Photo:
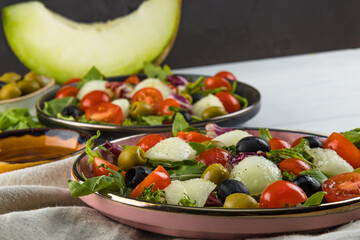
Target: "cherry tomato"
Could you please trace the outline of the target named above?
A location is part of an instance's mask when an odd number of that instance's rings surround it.
[[[126,78],[124,82],[126,83],[135,84],[135,85],[141,82],[140,81],[140,80],[138,76],[134,75],[131,75],[133,76],[128,76],[130,77]]]
[[[136,145],[141,147],[144,151],[145,152],[154,146],[161,141],[167,138],[159,134],[150,134],[143,137],[138,141]]]
[[[205,85],[205,89],[213,89],[217,88],[224,87],[227,89],[223,91],[231,92],[231,85],[225,78],[217,76],[213,76],[215,77],[210,77],[205,79],[204,82]]]
[[[160,165],[158,165],[155,170],[152,171],[143,181],[138,184],[130,194],[129,196],[133,198],[136,198],[137,196],[141,196],[144,189],[144,187],[148,188],[153,184],[154,184],[153,189],[154,192],[158,190],[159,189],[163,189],[167,187],[171,182],[170,176],[169,175],[167,171]]]
[[[196,159],[208,166],[215,163],[218,163],[224,166],[228,163],[231,155],[230,152],[220,148],[211,148],[204,151],[197,156]]]
[[[214,95],[219,98],[219,99],[222,103],[224,106],[225,110],[229,113],[231,113],[237,111],[241,109],[240,103],[238,101],[233,95],[228,92],[221,92]]]
[[[122,123],[123,119],[123,114],[122,109],[118,106],[114,104],[106,102],[102,102],[97,105],[93,106],[87,108],[85,112],[85,118],[88,120],[100,121],[110,123],[116,124],[120,125]]]
[[[200,133],[196,132],[182,132],[182,131],[177,133],[177,137],[178,137],[182,139],[187,142],[191,141],[192,142],[196,142],[201,143],[206,141],[210,141],[212,138]]]
[[[68,79],[64,84],[65,85],[69,85],[75,83],[77,83],[81,81],[81,78],[70,78],[72,79]]]
[[[331,149],[337,152],[338,155],[340,156],[350,164],[353,168],[357,168],[360,167],[360,152],[358,148],[349,140],[346,137],[339,133],[333,132],[326,140],[325,139],[324,148]]]
[[[285,170],[290,173],[294,174],[296,176],[300,174],[300,172],[312,169],[312,167],[307,163],[299,159],[295,158],[289,158],[280,162],[278,166],[280,170],[284,171]]]
[[[236,77],[231,73],[227,71],[221,71],[216,74],[214,75],[217,76],[221,77],[231,80],[236,81]]]
[[[303,190],[298,186],[290,182],[282,180],[279,180],[267,186],[263,191],[260,197],[259,206],[261,208],[276,208],[291,207],[303,202],[307,200],[307,197]]]
[[[110,96],[106,92],[99,90],[95,90],[86,94],[81,100],[80,104],[80,108],[83,112],[84,111],[88,108],[96,105],[100,103],[106,102],[110,102],[111,100]]]
[[[179,103],[179,102],[174,99],[170,98],[168,98],[161,102],[161,103],[158,109],[158,111],[160,114],[161,115],[172,115],[173,113],[174,112],[168,109],[171,106],[177,107],[181,107]]]
[[[291,147],[290,143],[284,140],[279,138],[273,137],[274,138],[270,138],[269,143],[271,147],[272,150],[281,149],[289,149]]]
[[[113,173],[105,168],[101,167],[99,168],[100,165],[103,164],[107,167],[113,170],[118,172],[120,168],[117,166],[109,162],[98,157],[94,157],[93,163],[93,172],[95,176],[100,176],[104,175],[108,176],[111,172],[112,175]],[[125,175],[125,171],[122,171],[123,178]]]
[[[74,97],[76,97],[79,91],[79,88],[78,88],[74,86],[65,86],[61,88],[60,88],[57,93],[56,92],[55,98]]]
[[[352,172],[350,173],[346,173],[334,176],[330,178],[325,181],[324,182],[322,186],[323,191],[328,192],[325,196],[326,200],[329,202],[335,202],[353,198],[358,197],[360,196],[360,173]]]
[[[163,100],[162,95],[160,91],[154,88],[150,87],[146,87],[136,91],[131,100],[131,104],[132,103],[139,101],[143,101],[153,107],[154,113],[156,113],[160,105]]]

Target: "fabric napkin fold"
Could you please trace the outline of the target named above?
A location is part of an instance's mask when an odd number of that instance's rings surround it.
[[[143,239],[147,240],[158,239],[182,239],[157,234],[135,229],[119,223],[104,216],[97,211],[84,204],[80,199],[72,197],[67,187],[67,182],[70,178],[72,165],[77,156],[51,163],[41,165],[2,174],[0,174],[0,239],[24,239],[28,240],[37,239],[123,239],[128,240]],[[257,239],[274,239],[278,240],[287,239],[295,240],[300,239],[312,239],[316,240],[329,239],[360,239],[360,220],[343,226],[331,231],[318,235],[289,235],[267,238],[254,238]]]

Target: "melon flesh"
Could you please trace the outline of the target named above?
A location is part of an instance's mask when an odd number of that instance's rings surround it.
[[[128,15],[102,23],[79,23],[68,19],[49,10],[40,2],[35,1],[19,3],[3,8],[3,21],[6,37],[10,46],[20,61],[30,69],[40,74],[54,77],[60,85],[70,78],[83,76],[94,66],[107,77],[112,76],[133,74],[141,70],[145,61],[152,62],[168,52],[175,38],[179,24],[181,5],[181,0],[150,0],[143,2],[137,10]]]

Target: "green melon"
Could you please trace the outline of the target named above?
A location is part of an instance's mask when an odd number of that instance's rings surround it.
[[[125,75],[137,73],[143,68],[144,60],[158,64],[162,62],[170,50],[176,36],[180,20],[181,0],[149,0],[143,2],[137,10],[128,15],[105,22],[86,24],[70,20],[49,10],[40,2],[34,1],[15,4],[2,9],[4,29],[8,43],[21,62],[30,69],[40,74],[55,78],[60,85],[70,78],[84,76],[93,65],[107,77],[119,75]]]

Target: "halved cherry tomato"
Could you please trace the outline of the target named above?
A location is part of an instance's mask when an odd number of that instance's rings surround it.
[[[154,184],[153,189],[154,192],[158,190],[159,189],[163,189],[167,187],[171,182],[171,181],[170,177],[167,171],[160,165],[158,165],[155,170],[154,170],[141,182],[136,186],[130,194],[129,196],[133,198],[135,198],[142,195],[142,193],[144,189],[144,187],[148,188],[153,184]]]
[[[291,148],[291,147],[290,143],[284,140],[279,138],[274,137],[269,139],[269,143],[270,145],[272,150],[281,149],[287,149]]]
[[[216,74],[215,75],[215,76],[219,76],[227,79],[236,81],[236,77],[231,73],[227,71],[221,71]]]
[[[349,140],[346,137],[339,133],[333,132],[325,141],[323,148],[327,149],[331,149],[337,152],[337,154],[343,158],[345,160],[354,168],[356,168],[360,167],[360,150]]]
[[[79,88],[78,88],[74,86],[65,86],[61,88],[57,91],[57,92],[55,96],[55,98],[74,97],[76,97],[79,91]]]
[[[224,166],[228,163],[230,159],[231,153],[223,149],[219,148],[211,148],[204,151],[197,156],[196,159],[208,166],[215,163],[218,163]]]
[[[152,87],[146,87],[136,91],[131,100],[131,104],[132,103],[139,101],[143,101],[153,107],[154,113],[156,113],[160,105],[163,100],[162,95],[160,91]]]
[[[123,114],[122,109],[118,106],[114,104],[106,102],[103,102],[91,107],[87,108],[85,112],[85,118],[88,120],[92,120],[99,121],[116,124],[120,125],[122,123],[123,119]]]
[[[187,142],[191,141],[192,142],[196,142],[201,143],[206,141],[210,141],[212,138],[200,133],[196,132],[182,132],[182,131],[177,133],[177,137],[178,137],[182,139]]]
[[[307,200],[307,196],[301,188],[293,183],[283,180],[279,180],[267,186],[263,191],[260,197],[259,206],[261,208],[276,208],[291,207],[303,202]]]
[[[72,79],[68,79],[64,84],[65,85],[69,85],[75,83],[77,83],[81,81],[81,78],[70,78]]]
[[[239,101],[231,94],[228,92],[221,92],[214,95],[219,98],[219,99],[222,103],[223,104],[226,111],[226,112],[231,113],[240,110],[241,108]]]
[[[325,197],[328,202],[335,202],[349,199],[353,198],[358,197],[360,196],[360,173],[352,172],[350,173],[346,173],[334,176],[330,178],[325,181],[324,182],[322,186],[323,191],[328,192],[326,193]]]
[[[223,91],[231,92],[231,85],[225,78],[217,76],[213,76],[215,77],[210,77],[205,79],[204,82],[205,85],[205,89],[213,89],[217,88],[224,87],[227,89]]]
[[[100,90],[95,90],[86,94],[81,100],[80,104],[80,108],[83,112],[84,111],[88,108],[99,104],[100,103],[107,102],[111,102],[111,99],[108,93],[105,92]]]
[[[173,113],[174,112],[168,109],[171,106],[177,107],[181,107],[179,103],[179,102],[172,98],[168,98],[161,102],[161,103],[158,109],[158,111],[160,114],[161,115],[172,115]]]
[[[141,82],[140,81],[140,80],[138,76],[134,75],[131,75],[133,76],[128,76],[130,77],[126,78],[124,82],[126,83],[135,84],[135,85]]]
[[[107,167],[113,170],[118,172],[120,168],[117,166],[109,162],[98,157],[94,157],[93,163],[93,172],[95,176],[100,176],[104,175],[108,176],[111,172],[112,175],[113,173],[105,168],[101,167],[99,168],[100,165],[103,164]],[[125,171],[122,171],[121,173],[124,178],[125,176]]]
[[[150,134],[143,137],[138,141],[136,145],[141,147],[144,151],[145,152],[154,146],[161,141],[167,138],[159,134]]]
[[[295,158],[289,158],[280,162],[278,166],[280,170],[284,171],[285,170],[290,173],[294,174],[296,176],[300,174],[300,172],[312,169],[312,167],[307,163],[299,159]]]

